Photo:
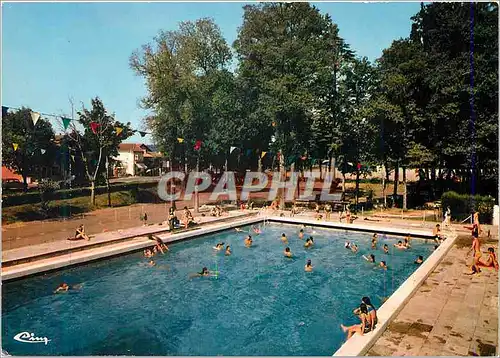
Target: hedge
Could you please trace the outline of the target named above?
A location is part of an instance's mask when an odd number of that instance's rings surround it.
[[[36,204],[41,202],[40,192],[28,192],[28,193],[5,195],[2,196],[2,206],[5,207],[30,204]],[[91,191],[89,187],[58,190],[51,194],[51,200],[62,200],[86,196],[90,197]],[[141,189],[155,188],[159,183],[147,182],[145,183],[122,183],[110,185],[110,192],[112,193],[122,191],[131,191],[137,193]],[[95,188],[95,194],[98,195],[107,193],[106,186],[99,186]]]
[[[495,204],[495,198],[488,196],[484,196],[476,195],[474,196],[466,194],[459,194],[453,191],[448,191],[443,194],[441,198],[441,204],[444,212],[448,206],[450,207],[452,219],[456,221],[461,221],[465,219],[474,212],[478,211],[480,222],[491,224],[493,213],[493,207]]]

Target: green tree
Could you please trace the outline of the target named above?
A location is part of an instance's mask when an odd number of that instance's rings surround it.
[[[70,123],[70,131],[67,135],[73,148],[78,152],[83,164],[86,176],[90,184],[91,192],[91,203],[95,206],[95,187],[100,174],[105,173],[105,178],[109,189],[108,173],[105,172],[106,164],[110,159],[118,155],[118,147],[121,142],[133,134],[133,130],[130,127],[130,123],[125,124],[114,119],[114,116],[109,114],[100,99],[97,97],[91,100],[92,107],[90,110],[83,107],[82,110],[77,112],[79,119]],[[123,128],[122,132],[118,135],[115,128]],[[84,129],[82,134],[78,128],[78,123]],[[92,128],[92,123],[96,125],[95,130],[95,134]]]
[[[6,116],[2,117],[2,160],[4,165],[18,173],[23,177],[24,191],[27,191],[27,177],[31,176],[35,176],[40,180],[42,173],[41,168],[44,166],[52,166],[51,160],[54,149],[54,132],[49,121],[40,117],[34,126],[30,108],[23,108],[14,112],[8,112]],[[14,150],[13,143],[18,145],[17,150]],[[45,151],[42,155],[42,150]]]

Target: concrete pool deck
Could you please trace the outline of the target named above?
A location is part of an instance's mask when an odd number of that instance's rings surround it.
[[[446,257],[432,273],[368,352],[367,356],[478,356],[498,356],[498,274],[495,270],[483,268],[480,276],[471,276],[464,274],[468,270],[464,264],[464,258],[468,248],[458,244],[451,249]],[[499,246],[498,242],[483,246]]]

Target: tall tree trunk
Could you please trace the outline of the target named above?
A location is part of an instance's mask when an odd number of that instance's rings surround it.
[[[91,183],[91,188],[90,186],[91,192],[91,204],[94,205],[95,205],[95,180],[92,180]]]
[[[322,171],[322,165],[321,160],[319,164],[320,176],[320,182],[323,178]]]
[[[23,182],[23,191],[26,192],[28,191],[28,187],[27,178],[26,172],[23,170],[22,174]]]
[[[398,188],[399,176],[399,161],[397,161],[395,165],[394,178],[393,197],[393,206],[396,206],[397,192]]]
[[[279,162],[280,172],[280,180],[283,181],[286,179],[286,175],[284,158],[284,154],[282,150],[280,150],[280,158]],[[279,192],[280,192],[280,199],[279,204],[280,210],[284,210],[285,204],[285,191],[283,187]]]
[[[356,211],[358,210],[359,194],[359,185],[360,171],[357,167],[356,174],[356,182],[355,197]]]
[[[404,188],[403,197],[403,210],[407,210],[407,191],[406,174],[406,167],[404,166],[402,167],[403,171],[403,184]]]
[[[437,168],[433,167],[431,169],[431,185],[432,195],[432,199],[435,200],[436,196],[436,169]]]
[[[346,177],[344,172],[342,172],[343,179],[342,186],[342,193],[345,193],[346,187],[345,188]]]

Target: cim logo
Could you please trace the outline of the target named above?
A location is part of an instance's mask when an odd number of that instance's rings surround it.
[[[25,343],[45,343],[46,346],[50,340],[46,337],[41,338],[39,337],[35,337],[34,333],[25,332],[21,332],[14,336],[14,340]]]

